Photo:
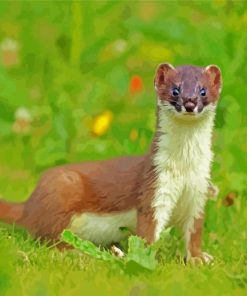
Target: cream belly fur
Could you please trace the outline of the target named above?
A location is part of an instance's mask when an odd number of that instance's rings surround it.
[[[127,212],[122,213],[112,214],[98,215],[90,213],[84,213],[80,215],[76,215],[72,217],[69,229],[80,237],[85,240],[90,240],[96,244],[105,246],[115,242],[118,242],[127,237],[127,234],[120,230],[120,227],[126,227],[131,231],[129,232],[135,233],[136,229],[137,219],[136,210],[132,210]]]

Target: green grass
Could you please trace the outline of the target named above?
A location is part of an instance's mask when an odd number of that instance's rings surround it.
[[[243,214],[231,208],[217,208],[216,203],[210,202],[209,210],[218,214],[209,214],[209,221],[206,225],[204,249],[215,256],[215,262],[213,266],[185,266],[182,259],[183,255],[181,241],[178,233],[171,232],[169,236],[163,236],[159,244],[159,250],[157,256],[159,263],[155,271],[144,271],[133,276],[119,268],[113,268],[111,262],[107,263],[85,255],[77,251],[67,251],[61,252],[54,248],[49,248],[43,244],[34,241],[23,231],[8,227],[1,226],[0,231],[1,242],[0,249],[0,288],[1,292],[6,291],[6,295],[32,295],[80,295],[84,293],[97,293],[94,295],[107,295],[114,293],[121,295],[147,295],[154,293],[159,296],[168,293],[174,295],[201,295],[205,294],[216,295],[245,295],[247,282],[246,251],[246,226],[238,219]],[[212,228],[210,222],[214,224]]]
[[[215,257],[215,265],[192,267],[183,265],[183,244],[179,233],[173,230],[169,236],[164,235],[158,244],[158,267],[153,271],[130,275],[120,269],[112,269],[112,265],[74,251],[61,252],[34,241],[25,231],[1,224],[0,229],[0,295],[80,295],[88,293],[92,295],[197,295],[245,295],[247,288],[247,195],[246,172],[247,106],[246,102],[247,88],[247,6],[246,1],[219,1],[63,1],[1,1],[0,8],[0,196],[12,201],[24,201],[30,195],[42,171],[51,166],[78,161],[110,158],[119,155],[142,154],[147,151],[153,135],[155,119],[155,97],[153,87],[153,76],[157,64],[166,61],[174,64],[219,65],[223,75],[223,90],[217,113],[213,142],[215,157],[212,170],[212,178],[221,190],[217,201],[208,201],[204,238],[204,249]],[[95,123],[100,115],[112,113],[112,121],[100,135],[95,135]],[[237,194],[232,206],[226,207],[224,202],[229,193]],[[141,86],[133,89],[133,79],[136,75],[141,82]]]
[[[6,295],[32,295],[81,295],[81,293],[97,293],[94,295],[107,295],[114,293],[121,295],[147,295],[154,293],[159,296],[167,293],[174,295],[220,295],[245,295],[247,284],[247,259],[246,220],[242,217],[246,217],[246,199],[240,196],[233,207],[224,207],[221,202],[209,201],[207,209],[207,219],[204,237],[204,249],[215,257],[214,266],[185,266],[183,262],[183,244],[179,232],[173,231],[168,235],[164,235],[157,245],[158,251],[157,257],[158,265],[154,271],[143,271],[137,274],[133,275],[119,268],[112,266],[112,262],[105,262],[93,258],[77,251],[66,251],[62,252],[33,240],[25,231],[9,226],[1,225],[0,230],[0,292],[6,291]]]

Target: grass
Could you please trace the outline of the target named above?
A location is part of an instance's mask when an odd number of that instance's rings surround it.
[[[132,275],[111,265],[76,251],[59,251],[33,240],[25,231],[12,226],[0,224],[0,295],[80,295],[88,293],[95,295],[197,295],[246,295],[247,285],[247,191],[246,176],[247,168],[246,157],[247,121],[246,86],[247,66],[247,5],[245,1],[208,1],[51,1],[1,1],[0,7],[0,196],[12,201],[24,201],[31,193],[42,171],[54,165],[79,161],[109,158],[120,155],[142,154],[146,152],[152,139],[155,124],[153,77],[156,65],[167,60],[175,65],[184,64],[208,65],[213,63],[220,66],[223,76],[223,91],[218,107],[213,140],[213,148],[215,155],[211,177],[221,190],[217,201],[208,200],[204,238],[204,249],[215,257],[214,266],[184,266],[183,261],[183,246],[180,233],[173,229],[169,235],[163,235],[157,246],[158,265],[155,270]]]
[[[84,293],[95,293],[95,295],[108,295],[114,293],[121,295],[147,295],[151,294],[160,295],[167,293],[174,295],[219,295],[245,295],[247,284],[247,254],[246,225],[245,220],[240,218],[246,216],[246,200],[240,196],[233,207],[224,207],[221,202],[209,201],[207,211],[207,221],[204,236],[204,249],[215,257],[214,266],[185,266],[183,262],[183,246],[179,232],[173,231],[168,235],[163,236],[157,246],[158,252],[157,256],[158,265],[154,271],[139,272],[139,274],[131,275],[119,268],[113,268],[112,262],[105,262],[83,254],[78,251],[66,251],[62,252],[33,240],[26,232],[11,226],[1,225],[0,232],[0,290],[3,295],[49,295],[80,295]]]
[[[246,195],[239,195],[232,206],[227,207],[222,203],[224,196],[220,194],[218,201],[208,201],[204,239],[204,249],[215,257],[215,262],[213,266],[185,266],[182,261],[183,253],[183,247],[179,233],[173,231],[169,236],[162,237],[159,243],[158,256],[158,266],[155,271],[132,275],[126,274],[119,269],[112,270],[111,264],[100,261],[80,253],[68,251],[61,252],[54,248],[50,248],[34,240],[24,231],[11,226],[0,225],[0,295],[54,295],[81,295],[81,293],[93,293],[97,295],[108,295],[114,293],[121,295],[147,295],[151,294],[160,295],[167,293],[174,295],[208,295],[245,295],[247,287],[247,241],[246,220],[247,214]],[[23,174],[7,170],[2,172],[5,178],[1,178],[0,188],[5,188],[8,181],[6,193],[14,199],[25,199],[32,189],[37,177],[31,175],[27,172]]]

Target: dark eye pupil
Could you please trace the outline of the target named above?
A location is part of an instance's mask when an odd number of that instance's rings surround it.
[[[206,96],[206,91],[203,87],[200,91],[200,95],[202,96]]]
[[[177,87],[173,88],[172,92],[173,96],[178,96],[180,92],[179,88],[175,88]]]

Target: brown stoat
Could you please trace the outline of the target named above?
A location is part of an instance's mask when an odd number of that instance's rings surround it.
[[[211,145],[211,137],[214,121],[215,111],[221,88],[221,73],[218,67],[214,65],[205,67],[185,66],[174,67],[166,63],[158,66],[154,80],[154,84],[157,95],[157,119],[155,135],[149,152],[143,156],[122,157],[109,160],[64,165],[50,169],[44,173],[34,191],[26,202],[19,204],[0,201],[0,220],[9,223],[15,223],[27,228],[34,237],[52,241],[59,240],[61,232],[66,228],[71,230],[83,239],[90,240],[97,244],[108,245],[124,238],[125,234],[120,227],[127,227],[132,232],[145,239],[147,243],[152,243],[158,240],[163,229],[172,225],[181,227],[186,241],[187,258],[198,257],[206,261],[211,260],[211,256],[202,252],[201,247],[204,207],[207,199],[208,185],[210,181],[210,167],[212,158]]]

